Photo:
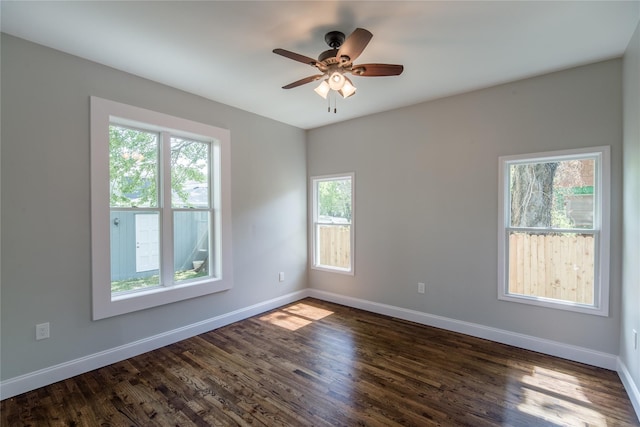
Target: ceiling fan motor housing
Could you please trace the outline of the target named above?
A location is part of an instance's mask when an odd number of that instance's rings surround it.
[[[323,52],[319,55],[318,60],[320,62],[326,61],[337,56],[338,50],[345,40],[345,34],[339,31],[331,31],[325,34],[325,41],[331,49],[327,50]],[[329,62],[334,62],[329,60],[326,65],[330,65]]]
[[[333,49],[337,49],[344,43],[345,39],[345,34],[339,31],[331,31],[325,34],[325,42]]]

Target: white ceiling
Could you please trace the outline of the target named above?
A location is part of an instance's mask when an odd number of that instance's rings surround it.
[[[374,113],[622,55],[640,18],[640,1],[470,1],[335,1],[203,1],[195,2],[173,1],[67,1],[5,1],[1,2],[1,28],[3,32],[88,59],[229,105],[302,128],[308,129]],[[348,34],[358,27],[366,28],[375,35],[356,63],[380,63],[403,64],[406,71],[399,77],[352,77],[358,90],[355,96],[337,101],[337,113],[327,113],[327,102],[314,93],[314,83],[287,90],[280,89],[284,85],[315,73],[317,69],[271,53],[274,48],[281,48],[312,57],[327,49],[323,35],[333,29]]]

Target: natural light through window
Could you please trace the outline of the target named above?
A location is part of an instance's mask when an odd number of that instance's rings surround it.
[[[333,314],[333,312],[325,309],[302,303],[299,303],[294,305],[283,308],[260,317],[260,320],[289,330],[294,331],[310,324],[314,321],[319,320]]]
[[[517,406],[518,410],[541,420],[558,425],[580,425],[607,426],[606,417],[593,409],[590,401],[577,378],[560,372],[540,367],[535,367],[530,375],[523,375],[521,382],[521,395],[520,402]]]

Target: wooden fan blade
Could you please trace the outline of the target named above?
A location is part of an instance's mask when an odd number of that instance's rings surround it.
[[[289,89],[297,87],[317,80],[323,77],[325,75],[321,74],[317,74],[319,75],[310,76],[299,80],[282,87],[284,89]]]
[[[278,48],[273,50],[273,53],[275,53],[290,59],[303,63],[313,66],[315,66],[318,60],[306,56],[289,51],[282,49]]]
[[[373,36],[372,33],[365,29],[357,28],[354,32],[349,35],[339,49],[337,56],[339,58],[345,56],[349,58],[349,61],[354,61],[363,51]]]
[[[361,64],[357,65],[354,65],[351,70],[352,74],[360,76],[393,76],[400,75],[403,71],[403,65],[385,64]]]

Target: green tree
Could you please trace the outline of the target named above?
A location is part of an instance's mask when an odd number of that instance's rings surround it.
[[[110,203],[111,207],[129,207],[133,206],[148,207],[157,206],[158,202],[157,184],[158,180],[158,134],[111,125],[109,131]]]
[[[319,183],[318,191],[319,201],[319,214],[325,216],[344,218],[351,222],[352,216],[351,195],[352,191],[351,186],[352,184],[350,179],[334,180],[323,181]]]
[[[208,157],[209,145],[201,142],[176,138],[171,138],[171,170],[172,202],[174,206],[186,206],[191,207],[191,203],[189,200],[190,190],[197,186],[208,188],[208,169],[209,161]],[[191,184],[191,188],[186,186]]]
[[[110,203],[112,207],[158,207],[159,151],[159,138],[157,133],[150,132],[114,125],[109,127]],[[191,189],[195,186],[208,187],[209,147],[207,143],[172,137],[170,158],[172,199],[173,206],[190,206],[189,198]]]

